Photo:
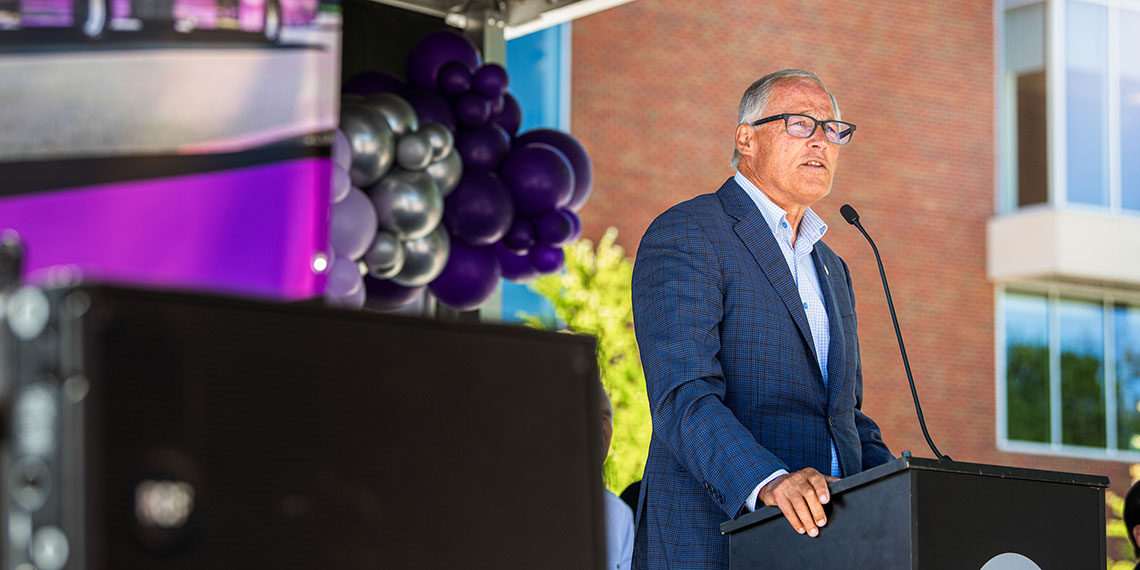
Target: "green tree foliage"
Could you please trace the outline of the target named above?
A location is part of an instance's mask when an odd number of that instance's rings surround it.
[[[1106,419],[1103,372],[1102,364],[1099,357],[1065,352],[1061,354],[1061,383],[1062,399],[1061,414],[1063,443],[1069,444],[1098,447],[1106,446],[1105,423]]]
[[[1048,442],[1050,438],[1050,412],[1048,348],[1044,346],[1019,344],[1010,344],[1007,349],[1007,369],[1008,435],[1010,439],[1025,441]]]
[[[1106,510],[1108,517],[1106,528],[1106,534],[1109,548],[1107,570],[1130,570],[1134,567],[1133,550],[1128,539],[1128,531],[1123,520],[1124,498],[1110,491],[1106,491]],[[1140,477],[1140,464],[1133,464],[1130,468],[1132,484],[1135,484]],[[1112,554],[1114,543],[1121,558],[1116,561]]]
[[[1106,504],[1109,517],[1106,528],[1106,534],[1109,539],[1115,538],[1123,540],[1119,547],[1120,560],[1115,560],[1110,551],[1107,566],[1108,570],[1132,570],[1134,562],[1131,562],[1132,554],[1131,544],[1127,542],[1127,530],[1123,521],[1123,515],[1124,499],[1109,490],[1106,494]],[[1111,551],[1112,541],[1109,545]]]
[[[646,461],[651,433],[651,422],[644,379],[633,327],[631,291],[632,261],[625,257],[623,248],[616,245],[617,230],[610,227],[595,248],[589,240],[581,240],[566,248],[566,263],[564,272],[540,277],[530,285],[531,289],[549,300],[553,304],[556,317],[570,331],[596,336],[598,345],[598,361],[604,384],[614,406],[614,427],[611,445],[605,466],[605,482],[610,490],[619,494],[631,483],[641,479]],[[553,323],[545,323],[536,316],[524,316],[526,324],[540,328],[554,328]]]

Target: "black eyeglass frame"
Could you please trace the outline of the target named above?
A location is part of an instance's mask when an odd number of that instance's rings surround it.
[[[850,131],[847,142],[842,142],[828,138],[830,142],[840,145],[845,145],[849,143],[856,129],[856,125],[847,122],[836,120],[828,120],[820,121],[810,116],[799,113],[782,113],[753,121],[748,125],[755,127],[782,119],[785,123],[785,131],[791,136],[798,138],[810,138],[820,125],[834,124],[849,127]],[[813,121],[813,128],[805,137],[799,137],[788,132],[788,119],[792,117],[803,117]],[[837,128],[834,132],[839,133],[841,128]],[[825,128],[825,139],[828,132]]]

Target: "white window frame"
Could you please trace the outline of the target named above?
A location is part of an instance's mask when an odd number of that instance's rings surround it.
[[[1130,462],[1140,462],[1140,451],[1117,450],[1117,382],[1115,364],[1116,357],[1115,318],[1113,309],[1118,302],[1140,306],[1140,292],[1081,285],[1031,281],[1020,281],[1000,284],[995,289],[995,362],[996,446],[1001,451],[1020,453]],[[1009,289],[1045,295],[1049,304],[1048,317],[1049,321],[1050,443],[1017,441],[1008,439],[1006,372],[1006,348],[1005,295]],[[1103,342],[1106,439],[1106,448],[1069,445],[1062,443],[1061,420],[1060,333],[1058,306],[1061,297],[1101,302],[1103,310]]]
[[[998,158],[994,184],[998,190],[995,203],[998,212],[1004,214],[1019,211],[1013,174],[1010,170],[1016,153],[1011,125],[1009,93],[1005,81],[1005,42],[1004,25],[1006,12],[1011,9],[1042,3],[1045,8],[1045,66],[1047,77],[1047,96],[1046,100],[1048,169],[1047,176],[1047,206],[1110,212],[1114,214],[1136,215],[1140,212],[1122,209],[1121,151],[1120,50],[1119,16],[1122,9],[1140,12],[1140,0],[1071,0],[1082,3],[1106,7],[1109,26],[1107,34],[1108,145],[1108,202],[1106,206],[1072,203],[1067,200],[1067,182],[1066,17],[1067,0],[998,0],[995,4],[995,33],[997,54],[995,60],[997,103],[995,111],[995,139],[998,143]]]

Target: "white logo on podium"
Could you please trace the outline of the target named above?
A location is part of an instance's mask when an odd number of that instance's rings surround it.
[[[980,570],[1042,570],[1039,566],[1030,559],[1020,554],[1012,553],[1003,553],[991,559],[982,566]]]

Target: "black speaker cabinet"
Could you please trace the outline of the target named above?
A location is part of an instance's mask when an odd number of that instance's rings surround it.
[[[77,569],[338,568],[349,569],[600,568],[604,559],[598,384],[593,338],[509,326],[449,322],[177,293],[85,286],[51,290],[25,288],[3,296],[3,343],[0,362],[11,390],[4,501],[8,568],[30,563],[39,570]]]

